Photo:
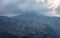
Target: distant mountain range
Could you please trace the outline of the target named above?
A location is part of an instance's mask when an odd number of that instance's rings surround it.
[[[60,26],[59,27],[60,23],[60,18],[56,17],[50,17],[42,15],[39,15],[35,13],[27,13],[13,17],[10,17],[0,16],[0,38],[60,38],[58,36],[60,32],[59,30],[60,30],[59,28]]]

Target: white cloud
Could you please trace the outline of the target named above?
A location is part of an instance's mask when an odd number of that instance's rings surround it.
[[[60,0],[48,0],[48,5],[50,5],[48,8],[52,10],[53,11],[51,11],[45,14],[48,16],[55,16],[60,17],[60,15],[57,11],[56,9],[57,9],[59,5],[60,7]]]
[[[1,12],[0,16],[6,16],[10,17],[20,15],[20,12],[19,14],[9,13],[7,13],[3,14],[5,13],[2,14]]]
[[[60,4],[59,2],[60,0],[46,0],[48,1],[44,0],[2,0],[2,2],[0,2],[0,12],[4,14],[0,14],[1,15],[6,14],[6,12],[10,13],[8,14],[7,15],[14,13],[12,14],[19,13],[17,14],[22,13],[20,11],[24,12],[27,11],[33,10],[37,12],[38,13],[43,14],[49,16],[60,16],[60,13],[59,15],[56,11],[57,8]],[[16,12],[16,10],[17,10],[17,11]],[[51,12],[51,10],[52,10],[52,11]],[[13,15],[11,15],[11,16],[12,16]]]
[[[56,9],[57,9],[59,5],[60,7],[60,0],[47,0],[46,4],[45,2],[45,6],[46,7],[51,10],[46,13],[43,14],[47,16],[53,16],[51,17],[55,16],[60,17],[60,15],[57,11]],[[39,2],[40,1],[44,2],[43,0],[36,0]]]
[[[35,0],[38,2],[44,2],[46,0]]]
[[[44,13],[44,15],[52,17],[60,17],[60,16],[59,12],[58,14],[57,11],[51,11],[47,13]]]

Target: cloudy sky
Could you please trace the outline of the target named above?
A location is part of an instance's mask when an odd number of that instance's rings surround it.
[[[48,16],[53,16],[60,17],[60,0],[0,0],[0,16],[14,16],[28,12],[33,11],[39,14],[42,14]]]

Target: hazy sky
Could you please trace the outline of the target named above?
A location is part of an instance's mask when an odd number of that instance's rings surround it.
[[[42,14],[48,16],[55,16],[60,17],[60,0],[0,0],[0,16],[14,16],[24,13],[32,11],[34,11],[39,14]]]

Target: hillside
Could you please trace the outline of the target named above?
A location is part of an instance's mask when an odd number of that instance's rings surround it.
[[[31,15],[28,14],[24,15],[26,14],[23,15],[19,16],[21,15],[14,17],[8,17],[0,16],[0,38],[60,38],[56,35],[56,31],[48,24],[45,24],[48,22],[44,23],[43,23],[41,19],[39,17],[41,16],[34,14],[29,14]],[[38,18],[39,18],[39,19],[38,20]]]

